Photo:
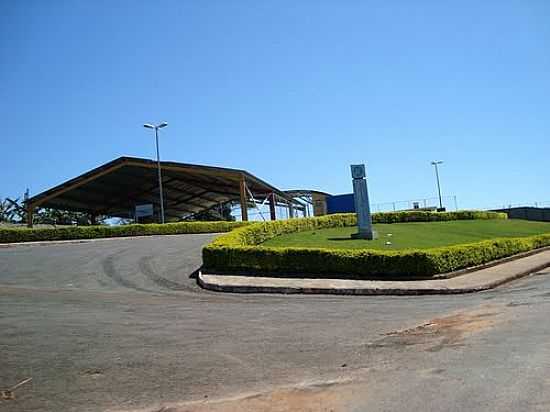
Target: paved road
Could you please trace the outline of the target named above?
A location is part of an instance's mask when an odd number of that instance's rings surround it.
[[[0,401],[0,411],[46,411],[161,410],[162,405],[173,405],[173,411],[229,411],[294,410],[399,411],[403,410],[444,411],[480,410],[497,411],[550,410],[550,321],[550,269],[496,290],[473,295],[408,297],[243,295],[208,292],[197,287],[192,275],[200,265],[200,249],[213,235],[184,235],[128,239],[103,240],[90,243],[0,248],[0,390],[31,376],[34,381],[16,390],[16,400]]]

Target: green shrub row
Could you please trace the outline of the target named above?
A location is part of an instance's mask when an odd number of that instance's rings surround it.
[[[238,222],[219,221],[215,222],[183,222],[162,224],[134,224],[115,226],[80,226],[57,228],[38,228],[34,229],[26,228],[0,228],[0,243],[9,243],[39,241],[66,240],[135,236],[179,234],[210,233],[217,233],[228,232],[234,229],[248,224],[248,222]]]
[[[519,238],[501,238],[473,243],[431,249],[394,251],[297,248],[266,248],[250,246],[226,247],[206,247],[203,251],[205,270],[217,270],[223,272],[261,273],[288,276],[314,275],[318,277],[361,278],[425,278],[438,274],[478,265],[515,254],[550,245],[550,234]]]
[[[375,213],[372,215],[373,223],[392,223],[415,222],[443,221],[460,220],[476,220],[499,219],[507,219],[508,217],[506,213],[502,213],[486,211],[474,211],[464,210],[466,211],[446,212],[414,211],[398,212]]]
[[[550,234],[516,238],[501,238],[473,243],[421,250],[408,250],[398,251],[343,249],[262,247],[257,245],[273,237],[281,234],[340,226],[351,226],[356,224],[355,214],[336,214],[317,218],[301,219],[252,224],[219,237],[203,249],[203,262],[206,271],[228,272],[261,273],[289,276],[299,276],[310,275],[318,277],[378,278],[389,277],[423,278],[481,264],[515,254],[550,245]],[[447,213],[427,212],[400,212],[402,213],[376,214],[373,219],[377,223],[444,220],[459,219],[505,219],[507,215],[493,212],[451,212]]]
[[[352,226],[356,224],[356,214],[334,214],[325,216],[312,218],[305,218],[254,223],[248,226],[251,230],[235,230],[213,241],[208,247],[225,246],[252,246],[260,244],[269,239],[282,234],[326,228]]]

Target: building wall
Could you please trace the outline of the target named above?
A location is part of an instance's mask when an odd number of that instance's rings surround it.
[[[313,212],[314,216],[322,216],[327,214],[327,204],[326,202],[327,196],[324,195],[319,193],[312,193]]]
[[[537,221],[543,221],[550,222],[550,208],[521,207],[514,207],[516,208],[502,209],[498,209],[494,211],[507,213],[508,217],[512,219],[521,219]]]
[[[328,214],[341,213],[351,213],[355,212],[354,197],[353,193],[347,194],[331,196],[326,198],[327,212]]]

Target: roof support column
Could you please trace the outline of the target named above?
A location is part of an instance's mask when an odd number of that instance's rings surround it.
[[[34,209],[35,209],[34,205],[29,203],[27,206],[27,226],[28,228],[32,228],[33,226],[33,219]]]
[[[275,193],[272,192],[270,195],[269,200],[270,217],[272,221],[276,220],[276,216],[275,197]]]
[[[240,182],[240,197],[241,213],[242,221],[248,221],[248,205],[246,191],[246,184],[245,180],[244,175],[241,175]]]

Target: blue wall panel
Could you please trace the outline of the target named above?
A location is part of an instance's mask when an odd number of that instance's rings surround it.
[[[327,197],[327,214],[340,213],[346,213],[355,212],[354,197],[353,193],[349,194],[339,195]]]

